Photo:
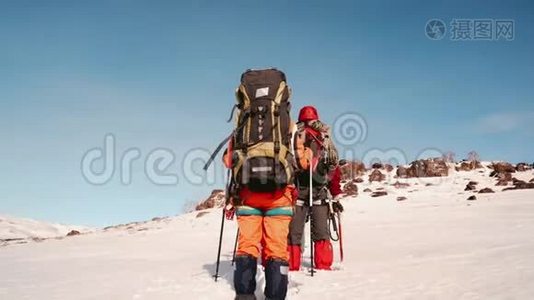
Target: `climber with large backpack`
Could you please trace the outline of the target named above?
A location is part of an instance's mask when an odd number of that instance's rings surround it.
[[[294,193],[293,176],[294,162],[291,146],[292,123],[290,116],[290,89],[286,82],[285,74],[277,69],[272,68],[261,70],[248,70],[241,75],[241,83],[236,91],[237,103],[232,111],[237,110],[235,129],[228,138],[228,146],[223,157],[224,164],[231,171],[226,212],[227,216],[236,213],[238,225],[238,238],[235,259],[234,284],[237,300],[255,299],[257,260],[261,256],[265,270],[265,288],[264,292],[266,299],[285,299],[288,285],[288,265],[287,238],[289,231],[289,225],[293,212]]]
[[[339,201],[342,192],[340,184],[341,176],[337,151],[331,139],[328,126],[319,120],[318,111],[312,106],[305,106],[300,110],[297,126],[297,131],[294,135],[294,151],[297,168],[295,172],[295,179],[298,195],[294,211],[294,215],[290,224],[290,229],[288,250],[290,258],[290,271],[296,271],[300,269],[302,250],[302,242],[306,220],[310,218],[311,226],[311,238],[313,245],[311,249],[312,259],[311,265],[312,275],[314,269],[330,270],[333,262],[333,251],[331,241],[330,223],[333,214],[343,212],[343,207]]]

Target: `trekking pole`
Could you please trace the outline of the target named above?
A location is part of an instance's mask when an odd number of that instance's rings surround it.
[[[220,230],[218,249],[217,255],[216,266],[216,271],[214,277],[216,283],[219,276],[220,257],[223,237],[224,226],[226,215],[226,206],[223,206],[222,211],[222,216]],[[230,168],[227,172],[227,181],[225,195],[226,201],[228,201],[229,197],[230,174]]]
[[[313,173],[313,155],[311,151],[310,150],[309,167],[309,213],[308,211],[310,218],[310,254],[311,275],[313,278],[314,274],[314,256],[313,231],[313,212],[312,214],[313,208],[313,177],[312,179]]]
[[[333,206],[333,200],[329,192],[328,195],[329,214],[328,221],[328,232],[331,240],[335,242],[339,242],[339,249],[340,263],[344,262],[343,261],[343,246],[342,239],[341,216],[341,212],[337,211],[338,212],[334,211]],[[336,234],[334,238],[331,228],[333,228],[333,230]]]
[[[219,272],[220,258],[222,242],[224,226],[225,218],[225,209],[223,206],[222,213],[222,217],[221,221],[220,232],[218,248],[216,264],[216,271],[214,277],[216,283],[219,276]]]
[[[236,234],[234,245],[233,252],[232,261],[231,265],[233,266],[235,262],[236,255],[236,251],[238,242],[239,230],[239,229],[238,227]]]
[[[342,232],[341,217],[341,213],[337,212],[336,214],[338,219],[338,234],[339,242],[340,258],[340,262],[343,262],[343,247]]]

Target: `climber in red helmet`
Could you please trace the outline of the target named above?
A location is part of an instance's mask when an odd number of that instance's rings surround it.
[[[330,270],[333,262],[333,251],[328,230],[329,207],[326,202],[330,194],[334,200],[334,210],[340,212],[344,209],[339,202],[341,195],[340,179],[341,175],[338,163],[337,151],[330,137],[328,126],[319,120],[319,114],[314,106],[305,106],[300,111],[297,126],[297,131],[294,137],[294,150],[297,166],[295,177],[296,184],[298,191],[298,198],[296,202],[294,215],[290,224],[289,240],[288,244],[290,271],[300,270],[301,245],[306,219],[309,212],[312,222],[312,235],[314,251],[314,267],[318,269]],[[312,187],[310,190],[309,168],[312,168]],[[313,206],[309,202],[309,192],[312,192]]]

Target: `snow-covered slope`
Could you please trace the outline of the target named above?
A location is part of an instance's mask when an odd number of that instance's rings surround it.
[[[49,223],[28,219],[9,217],[11,216],[0,215],[0,240],[14,240],[37,239],[43,239],[47,238],[60,237],[64,236],[72,230],[83,232],[89,231],[89,228],[80,226],[75,226]]]
[[[345,261],[336,263],[334,271],[323,271],[310,278],[306,268],[310,264],[306,252],[303,271],[290,274],[289,299],[531,299],[534,293],[534,190],[501,191],[486,173],[472,172],[453,172],[448,178],[416,179],[400,179],[411,186],[398,189],[390,185],[398,179],[388,177],[386,182],[370,184],[366,182],[359,184],[360,195],[356,198],[345,198],[344,203],[346,211],[343,218]],[[231,256],[236,229],[235,221],[226,222],[219,282],[213,280],[221,213],[217,208],[202,212],[195,212],[181,216],[122,226],[84,235],[29,244],[0,247],[0,299],[233,299]],[[476,195],[478,199],[472,202],[465,199],[474,193],[464,191],[466,182],[479,181],[478,188],[492,187],[497,193]],[[388,190],[388,196],[372,198],[369,193],[361,191],[366,188]],[[263,275],[259,266],[257,295],[262,299]],[[513,174],[520,179],[529,180],[534,176],[531,171]],[[397,202],[397,196],[406,196],[407,200]]]

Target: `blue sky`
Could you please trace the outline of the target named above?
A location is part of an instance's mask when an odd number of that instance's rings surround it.
[[[276,66],[286,72],[293,91],[294,114],[305,104],[315,104],[325,122],[332,123],[345,112],[356,112],[365,119],[368,132],[366,140],[344,151],[359,159],[371,150],[400,149],[409,162],[425,149],[453,150],[461,160],[470,150],[476,150],[484,160],[534,161],[534,84],[534,5],[528,1],[469,1],[280,1],[123,1],[0,1],[0,213],[67,223],[85,224],[98,226],[179,213],[186,202],[202,200],[214,188],[223,186],[220,166],[215,184],[191,184],[181,170],[184,158],[195,149],[213,149],[232,127],[225,121],[234,102],[233,93],[242,71],[251,67]],[[515,39],[511,41],[452,41],[447,37],[436,42],[425,37],[425,23],[434,17],[448,23],[455,18],[510,19],[515,20]],[[106,133],[115,135],[117,161],[127,149],[138,148],[142,155],[133,165],[131,185],[123,185],[118,170],[107,184],[96,186],[85,181],[80,170],[81,157],[90,149],[102,146]],[[174,154],[175,160],[167,171],[178,176],[178,184],[165,186],[153,184],[144,173],[144,162],[151,151],[164,147]],[[195,162],[191,171],[199,172],[200,162]]]

